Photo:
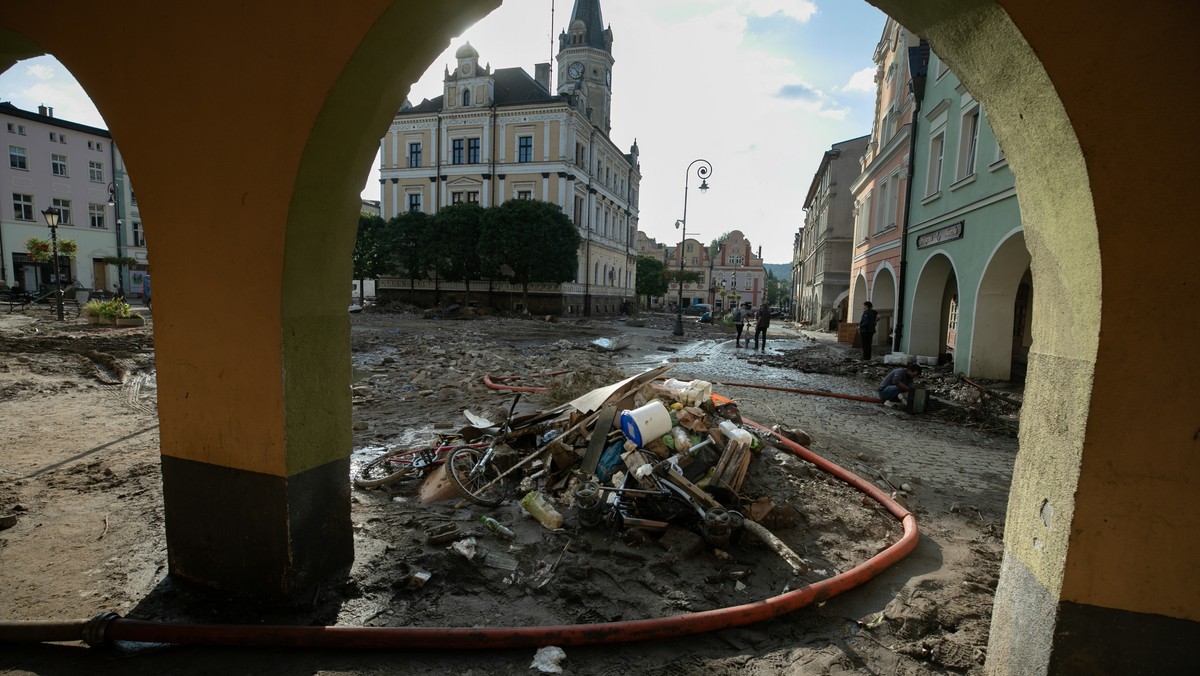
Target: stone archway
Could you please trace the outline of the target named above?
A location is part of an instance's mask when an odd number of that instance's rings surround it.
[[[882,346],[890,346],[897,319],[895,315],[898,292],[896,276],[891,266],[885,263],[877,267],[871,289],[871,298],[875,309],[879,314],[874,344]]]
[[[909,309],[908,340],[907,351],[912,354],[938,357],[948,342],[948,309],[949,297],[957,293],[957,277],[953,263],[947,254],[937,253],[930,257],[919,271]]]
[[[1015,308],[1019,288],[1029,269],[1030,257],[1026,250],[1023,233],[1017,230],[999,244],[989,260],[979,285],[974,304],[972,342],[970,353],[970,376],[1005,381],[1011,379]]]
[[[328,226],[352,217],[376,142],[403,97],[404,82],[413,81],[456,30],[499,4],[496,0],[451,0],[433,5],[374,0],[330,6],[266,1],[213,13],[210,3],[187,0],[166,6],[144,0],[121,3],[80,2],[72,6],[71,21],[55,21],[46,3],[14,3],[0,17],[2,55],[9,61],[50,51],[70,69],[94,98],[139,180],[139,205],[146,215],[154,248],[164,479],[172,570],[231,589],[260,584],[283,594],[335,573],[349,561],[344,462],[349,450],[348,323],[342,311],[353,233]],[[1200,282],[1193,260],[1200,232],[1179,222],[1200,172],[1192,161],[1200,142],[1184,133],[1200,100],[1200,73],[1175,67],[1178,45],[1192,44],[1200,10],[1193,2],[1133,6],[1066,0],[1049,5],[1039,0],[871,0],[931,44],[984,106],[1016,176],[1036,295],[1021,443],[1006,522],[1005,555],[991,628],[987,669],[993,673],[1128,672],[1151,665],[1183,670],[1190,661],[1182,650],[1200,622],[1200,587],[1183,583],[1197,574],[1200,466],[1195,461],[1200,395],[1183,368],[1146,374],[1137,355],[1173,353],[1179,339],[1200,332],[1200,315],[1186,311]],[[228,308],[211,286],[237,274],[255,289],[253,313],[241,313],[238,333],[203,320]],[[1172,91],[1173,106],[1154,96],[1125,96],[1114,106],[1112,83],[1137,81],[1140,91]],[[1172,316],[1172,330],[1147,333],[1139,320],[1148,315]],[[188,144],[164,146],[180,127],[189,130]],[[856,280],[854,308],[866,298],[866,280]],[[96,59],[95,34],[115,47]],[[263,542],[254,556],[246,556],[238,542]],[[1153,448],[1153,465],[1132,449]]]

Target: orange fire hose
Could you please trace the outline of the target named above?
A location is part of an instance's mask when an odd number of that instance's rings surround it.
[[[487,649],[549,646],[576,646],[664,639],[750,625],[772,619],[838,595],[863,584],[904,558],[914,549],[920,536],[915,516],[873,484],[743,416],[743,420],[802,458],[849,484],[881,504],[902,523],[904,533],[898,541],[869,560],[839,575],[757,602],[678,616],[595,624],[522,627],[477,628],[457,627],[335,627],[236,625],[208,625],[129,620],[108,612],[90,620],[70,622],[0,622],[0,642],[34,642],[83,640],[91,645],[120,641],[216,646],[398,649]]]

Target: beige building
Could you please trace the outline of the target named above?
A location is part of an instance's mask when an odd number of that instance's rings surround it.
[[[869,135],[833,144],[824,154],[811,183],[804,203],[805,221],[796,238],[796,250],[793,264],[794,278],[795,318],[802,323],[827,326],[832,318],[841,322],[849,316],[847,305],[854,231],[854,200],[849,187],[858,176],[860,168],[859,160],[865,152]]]
[[[531,286],[530,310],[568,314],[618,313],[623,303],[634,299],[640,170],[636,140],[626,153],[610,139],[612,32],[603,26],[598,0],[577,0],[569,29],[559,36],[558,78],[552,91],[550,63],[535,64],[533,77],[521,68],[481,66],[479,53],[468,43],[457,49],[455,68],[446,68],[443,96],[411,106],[407,101],[395,117],[381,147],[381,209],[385,220],[405,211],[437,212],[442,206],[465,201],[490,206],[512,199],[538,199],[558,204],[578,227],[581,239],[575,283]],[[409,289],[407,279],[398,285]]]

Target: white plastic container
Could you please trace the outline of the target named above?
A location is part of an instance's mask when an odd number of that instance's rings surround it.
[[[750,446],[753,438],[751,434],[745,430],[738,427],[731,421],[726,420],[720,423],[719,427],[727,438],[732,441],[738,441]]]
[[[662,385],[671,391],[678,401],[687,406],[696,406],[711,398],[712,386],[710,382],[701,380],[681,381],[672,378],[665,381]]]
[[[640,447],[670,432],[672,427],[670,413],[661,400],[654,400],[641,407],[623,412],[620,417],[620,426],[623,433],[631,442]]]

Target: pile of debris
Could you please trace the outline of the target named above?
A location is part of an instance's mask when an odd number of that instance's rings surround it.
[[[808,572],[808,564],[761,524],[775,507],[770,497],[743,495],[743,484],[751,465],[769,444],[757,429],[744,424],[735,403],[712,393],[710,382],[655,381],[670,367],[663,366],[596,390],[556,408],[512,417],[498,425],[468,412],[472,424],[453,435],[458,443],[442,445],[424,460],[433,468],[420,486],[421,501],[429,503],[460,497],[489,508],[521,495],[520,507],[548,529],[560,529],[566,520],[555,504],[572,513],[576,528],[604,528],[613,533],[634,529],[649,537],[681,538],[680,529],[698,535],[713,548],[724,549],[749,534],[778,554],[797,576]],[[453,542],[460,533],[454,527],[428,534],[432,542]],[[467,537],[454,544],[467,559],[475,556],[476,541]],[[378,482],[356,481],[361,486],[379,487]]]

